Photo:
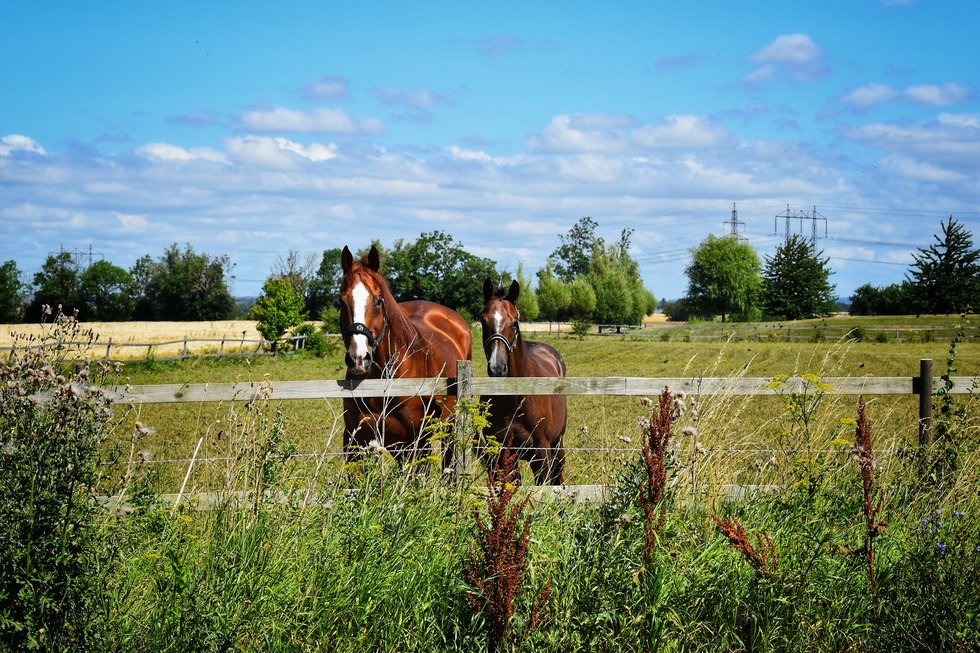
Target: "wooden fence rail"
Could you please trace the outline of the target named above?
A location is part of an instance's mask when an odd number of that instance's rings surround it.
[[[459,361],[455,377],[403,379],[330,380],[116,386],[103,388],[115,401],[150,404],[167,403],[246,401],[263,396],[276,400],[284,400],[368,397],[454,395],[466,397],[509,395],[554,395],[657,396],[666,388],[675,393],[681,389],[688,394],[713,395],[773,395],[779,392],[801,393],[815,391],[812,381],[799,377],[788,377],[779,391],[772,387],[772,377],[633,377],[493,378],[472,376],[472,361]],[[932,442],[931,399],[935,391],[944,387],[944,381],[933,376],[931,358],[920,361],[920,375],[911,377],[825,377],[820,380],[829,385],[836,395],[919,395],[919,439],[924,445]],[[968,394],[980,391],[980,376],[970,377],[950,377],[952,394]]]
[[[159,362],[195,358],[250,356],[267,354],[272,355],[284,351],[305,349],[306,335],[286,337],[278,345],[278,349],[272,346],[278,343],[260,338],[229,337],[215,338],[187,338],[149,343],[115,342],[111,339],[104,341],[63,341],[43,343],[33,343],[0,347],[0,352],[8,352],[7,356],[11,358],[19,351],[58,348],[72,348],[96,353],[104,352],[100,360],[110,362],[132,362],[136,360],[151,360]],[[145,349],[145,354],[134,357],[122,356],[121,351],[125,349]],[[155,353],[174,346],[179,346],[180,354],[162,356]],[[203,353],[199,350],[203,347],[217,348],[215,353]]]

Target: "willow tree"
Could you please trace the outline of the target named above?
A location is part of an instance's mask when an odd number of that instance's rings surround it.
[[[710,235],[691,251],[692,260],[685,270],[689,280],[687,298],[693,314],[708,319],[720,314],[724,323],[727,319],[748,320],[757,313],[762,280],[758,255],[751,246],[734,238]]]

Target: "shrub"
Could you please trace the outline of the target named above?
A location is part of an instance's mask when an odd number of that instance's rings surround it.
[[[301,324],[303,320],[303,299],[289,279],[285,277],[270,277],[263,286],[263,293],[257,300],[250,313],[259,323],[255,326],[265,339],[271,341],[273,350],[278,350],[281,340],[288,330]]]
[[[321,328],[325,333],[336,334],[340,334],[340,313],[339,308],[333,305],[328,305],[323,308],[320,314],[320,319],[322,323]]]
[[[578,336],[582,337],[588,334],[592,328],[592,324],[589,320],[581,319],[576,319],[572,324],[572,333]]]
[[[294,336],[305,336],[305,342],[304,349],[319,358],[321,358],[332,353],[336,347],[336,343],[327,339],[323,331],[316,328],[313,324],[307,323],[303,323],[294,330]]]
[[[60,343],[94,336],[82,333],[76,320],[59,312],[49,332],[42,339],[42,346],[30,349],[19,358],[0,363],[0,581],[0,640],[12,650],[85,650],[99,637],[98,604],[106,571],[113,557],[111,544],[99,528],[96,516],[102,513],[94,492],[107,477],[103,449],[114,419],[106,393],[90,384],[105,381],[110,371],[107,366],[69,360],[67,350]],[[71,372],[64,371],[73,363]]]

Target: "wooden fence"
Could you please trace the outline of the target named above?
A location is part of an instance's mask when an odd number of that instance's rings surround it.
[[[718,324],[645,326],[620,324],[598,324],[595,330],[581,335],[600,337],[611,336],[658,339],[666,341],[745,340],[786,342],[822,340],[861,339],[886,342],[928,342],[950,339],[957,336],[959,329],[952,327],[931,327],[918,329],[899,327],[845,327],[833,325],[782,325],[738,324],[729,329],[720,329]],[[156,361],[161,362],[201,357],[212,358],[270,355],[305,349],[306,335],[286,337],[274,349],[272,341],[259,338],[231,337],[213,338],[184,338],[159,342],[143,343],[112,341],[68,341],[26,344],[0,347],[11,358],[19,351],[38,348],[67,347],[89,352],[92,356],[107,362]],[[572,324],[557,322],[540,322],[522,325],[522,331],[555,334],[571,332]],[[963,337],[967,340],[980,338],[978,328],[970,326],[963,329]],[[336,333],[327,337],[340,338]]]
[[[65,341],[38,343],[0,347],[0,352],[8,352],[7,356],[12,358],[20,351],[43,348],[68,348],[92,352],[92,356],[108,362],[130,362],[138,360],[168,361],[206,357],[213,358],[262,355],[273,355],[286,351],[304,350],[306,342],[306,335],[286,337],[279,343],[259,338],[232,337],[212,338],[193,338],[185,337],[181,339],[149,343],[118,342],[111,339],[104,341]],[[123,355],[123,350],[146,350],[134,356]],[[175,349],[178,353],[160,353]],[[273,348],[274,343],[279,345]]]
[[[273,400],[317,399],[365,397],[454,395],[463,398],[506,395],[558,395],[657,396],[666,388],[673,392],[681,390],[690,395],[773,395],[778,393],[771,385],[772,378],[746,377],[576,377],[554,378],[535,377],[505,378],[474,377],[471,361],[458,361],[455,377],[405,379],[370,379],[258,382],[248,384],[226,383],[147,385],[106,387],[106,391],[115,401],[151,404],[174,403],[247,401],[266,394]],[[825,377],[820,380],[833,387],[833,393],[841,395],[917,395],[919,399],[918,431],[920,444],[932,443],[932,398],[935,391],[944,387],[944,380],[933,376],[933,360],[924,358],[920,363],[919,375],[908,377]],[[952,395],[980,392],[980,376],[950,377]],[[782,392],[813,392],[812,382],[800,377],[789,377],[784,383]]]

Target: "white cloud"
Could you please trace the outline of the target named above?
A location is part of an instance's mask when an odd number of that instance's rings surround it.
[[[697,148],[714,147],[731,140],[731,134],[722,126],[711,122],[700,116],[688,115],[667,116],[658,124],[645,126],[637,129],[633,132],[633,136],[637,143],[646,148]]]
[[[145,215],[128,214],[114,211],[113,214],[118,221],[121,232],[143,232],[152,225]]]
[[[46,155],[44,148],[31,138],[27,136],[18,134],[10,134],[0,138],[0,156],[9,156],[16,151],[22,151],[33,152],[42,155]]]
[[[937,119],[917,124],[891,123],[877,122],[845,131],[845,136],[859,142],[869,144],[891,153],[947,165],[955,164],[958,168],[977,170],[980,165],[980,160],[975,154],[980,151],[980,121],[976,115],[941,114]]]
[[[842,103],[863,109],[879,103],[889,101],[895,99],[900,94],[895,89],[887,85],[876,83],[870,83],[855,89],[842,98]]]
[[[970,114],[957,114],[941,113],[937,119],[937,124],[955,128],[971,128],[975,130],[980,130],[980,115]]]
[[[625,124],[623,119],[606,116],[587,115],[560,115],[553,118],[540,134],[528,137],[528,145],[531,149],[553,152],[614,152],[623,151],[626,145],[626,139],[620,128]]]
[[[902,156],[890,156],[882,159],[880,163],[881,167],[905,178],[928,182],[957,182],[966,180],[965,176],[954,171],[929,163],[916,160],[910,157]]]
[[[390,106],[404,106],[416,109],[430,109],[440,106],[451,105],[454,101],[453,95],[440,93],[427,89],[418,89],[411,91],[405,91],[396,87],[377,87],[372,89],[372,92],[379,101]]]
[[[278,106],[267,109],[258,109],[245,112],[241,118],[241,127],[247,130],[265,132],[329,133],[346,134],[378,134],[384,131],[383,123],[375,119],[361,119],[355,120],[339,109],[320,108],[307,112]]]
[[[320,101],[335,101],[346,100],[349,96],[349,84],[347,80],[340,76],[325,76],[306,86],[303,90],[304,94],[307,99]]]
[[[137,153],[145,157],[161,161],[177,161],[181,162],[200,161],[207,161],[221,163],[228,163],[225,155],[210,148],[203,147],[187,149],[167,143],[158,142],[145,145],[137,149]]]
[[[474,150],[463,149],[455,145],[453,145],[445,150],[449,155],[456,159],[470,161],[475,161],[488,162],[492,161],[492,157],[485,152]]]
[[[822,77],[826,72],[823,53],[807,34],[798,33],[779,36],[770,44],[752,54],[750,60],[784,71],[792,79],[799,81],[809,81]],[[747,83],[765,81],[773,76],[776,71],[771,69],[762,74],[761,69],[742,79]]]
[[[225,147],[234,157],[245,163],[274,168],[291,168],[301,163],[301,159],[311,162],[322,162],[336,157],[336,144],[325,145],[315,143],[305,146],[282,137],[250,136],[225,139]]]
[[[964,102],[970,99],[972,94],[969,88],[953,83],[948,83],[941,85],[920,85],[908,87],[905,91],[905,96],[913,102],[933,106],[947,106],[952,104]]]

